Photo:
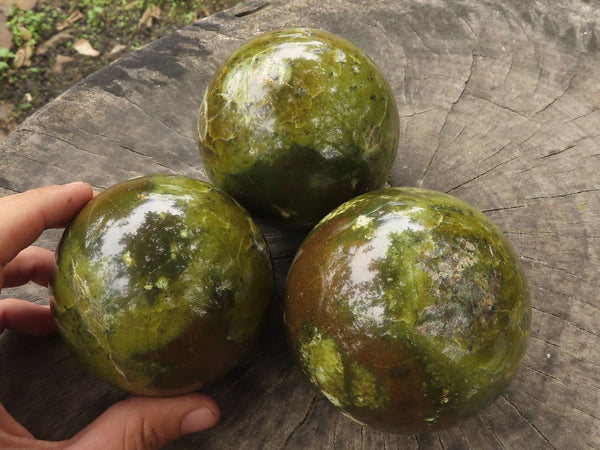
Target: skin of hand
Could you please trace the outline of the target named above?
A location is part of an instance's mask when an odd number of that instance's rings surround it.
[[[0,403],[0,448],[16,448],[55,449],[71,448],[82,449],[148,449],[159,448],[185,434],[204,430],[215,425],[219,418],[219,409],[215,401],[199,392],[175,397],[161,398],[131,397],[112,406],[99,417],[71,439],[53,442],[36,440],[33,435],[14,419]],[[54,260],[54,252],[31,245],[45,229],[65,227],[94,195],[90,185],[78,182],[65,185],[54,185],[0,198],[0,288],[15,287],[31,281],[47,287]],[[0,300],[0,334],[6,329],[34,335],[46,335],[56,331],[50,307],[19,299],[6,298]]]

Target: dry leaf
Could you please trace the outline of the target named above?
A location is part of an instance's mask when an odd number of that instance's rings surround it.
[[[118,44],[113,47],[108,54],[111,56],[113,56],[127,49],[127,47],[126,45]]]
[[[7,120],[9,117],[14,107],[15,106],[10,103],[6,102],[1,102],[0,105],[0,121]]]
[[[73,13],[62,23],[57,27],[57,31],[61,31],[78,21],[85,18],[85,16],[78,10]]]
[[[69,39],[73,37],[71,33],[72,30],[68,29],[56,34],[46,41],[39,45],[35,53],[44,55],[48,50],[56,45],[60,40]]]
[[[85,39],[78,39],[73,45],[73,47],[77,53],[87,56],[96,57],[100,55],[100,52],[94,49],[90,43]]]
[[[31,57],[33,53],[33,48],[29,42],[26,45],[18,49],[16,53],[14,58],[13,65],[17,69],[24,66],[28,68],[31,64]]]
[[[58,54],[55,63],[52,69],[52,72],[59,74],[63,72],[64,66],[74,60],[72,57],[64,55]]]
[[[144,26],[149,27],[153,26],[153,19],[160,19],[161,13],[161,9],[154,5],[150,5],[146,10],[139,21],[137,26],[140,28]]]
[[[21,25],[20,26],[19,24],[18,29],[21,35],[21,38],[25,41],[30,41],[32,37],[31,33],[28,29]]]

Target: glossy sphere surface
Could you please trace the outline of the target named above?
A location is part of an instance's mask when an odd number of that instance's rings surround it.
[[[57,270],[51,285],[51,307],[61,336],[77,357],[92,373],[110,383],[131,392],[148,395],[169,395],[195,390],[223,375],[244,357],[257,334],[272,294],[273,275],[266,241],[245,210],[230,197],[201,181],[178,176],[157,176],[134,179],[117,184],[99,195],[86,205],[65,231],[57,251]]]
[[[393,94],[385,78],[364,52],[344,39],[323,31],[308,29],[282,29],[265,34],[251,40],[234,52],[217,72],[207,88],[199,114],[198,128],[200,153],[210,178],[255,214],[283,220],[292,225],[313,225],[326,214],[343,202],[357,195],[382,186],[386,181],[396,154],[399,135],[399,118]]]
[[[365,194],[345,203],[322,220],[302,244],[288,275],[285,321],[294,354],[308,379],[339,409],[359,422],[393,432],[414,432],[443,428],[481,411],[499,395],[516,373],[526,349],[529,334],[531,310],[526,281],[518,259],[503,235],[491,221],[472,207],[446,194],[415,188],[390,188]]]

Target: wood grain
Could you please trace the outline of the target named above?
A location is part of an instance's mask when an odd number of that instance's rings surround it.
[[[519,374],[506,392],[480,415],[446,431],[412,436],[392,435],[366,429],[337,413],[323,398],[310,389],[288,355],[280,323],[282,286],[292,257],[302,237],[263,223],[275,258],[279,302],[272,309],[270,325],[251,358],[209,391],[222,406],[222,421],[216,429],[179,439],[168,448],[261,449],[354,448],[528,448],[600,449],[600,26],[600,11],[591,1],[388,0],[274,1],[252,0],[203,20],[126,55],[65,93],[32,117],[0,144],[0,194],[8,194],[43,185],[84,179],[100,190],[132,176],[154,173],[177,173],[206,179],[196,147],[196,116],[203,90],[216,69],[237,46],[258,33],[283,26],[309,26],[340,34],[364,49],[388,77],[400,108],[402,139],[390,181],[391,185],[418,185],[451,193],[483,210],[510,238],[522,260],[531,286],[533,316],[531,341]],[[39,438],[56,439],[68,438],[125,395],[85,374],[57,338],[37,339],[6,332],[0,339],[0,401]],[[2,293],[44,302],[45,291],[27,287]],[[55,247],[59,231],[44,234],[40,244]]]

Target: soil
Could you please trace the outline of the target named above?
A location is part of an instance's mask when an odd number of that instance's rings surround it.
[[[21,67],[15,68],[13,59],[10,70],[0,73],[0,142],[25,119],[48,102],[88,75],[98,70],[123,54],[174,30],[182,27],[195,20],[241,3],[237,0],[206,1],[202,2],[184,1],[162,2],[163,11],[152,10],[147,14],[151,6],[142,11],[137,6],[125,11],[129,16],[110,14],[105,10],[95,24],[91,22],[89,8],[85,9],[80,2],[61,0],[0,0],[0,47],[8,47],[14,55],[28,43],[15,44],[8,26],[9,12],[12,7],[27,8],[33,12],[40,11],[46,14],[53,8],[58,14],[51,28],[42,32],[37,42],[32,45],[32,54]],[[88,51],[78,46],[84,40],[90,43],[92,50]],[[179,8],[176,14],[165,12],[174,5]],[[65,24],[66,17],[78,18],[73,22]],[[186,4],[191,7],[184,13]],[[145,4],[153,3],[146,0]]]

